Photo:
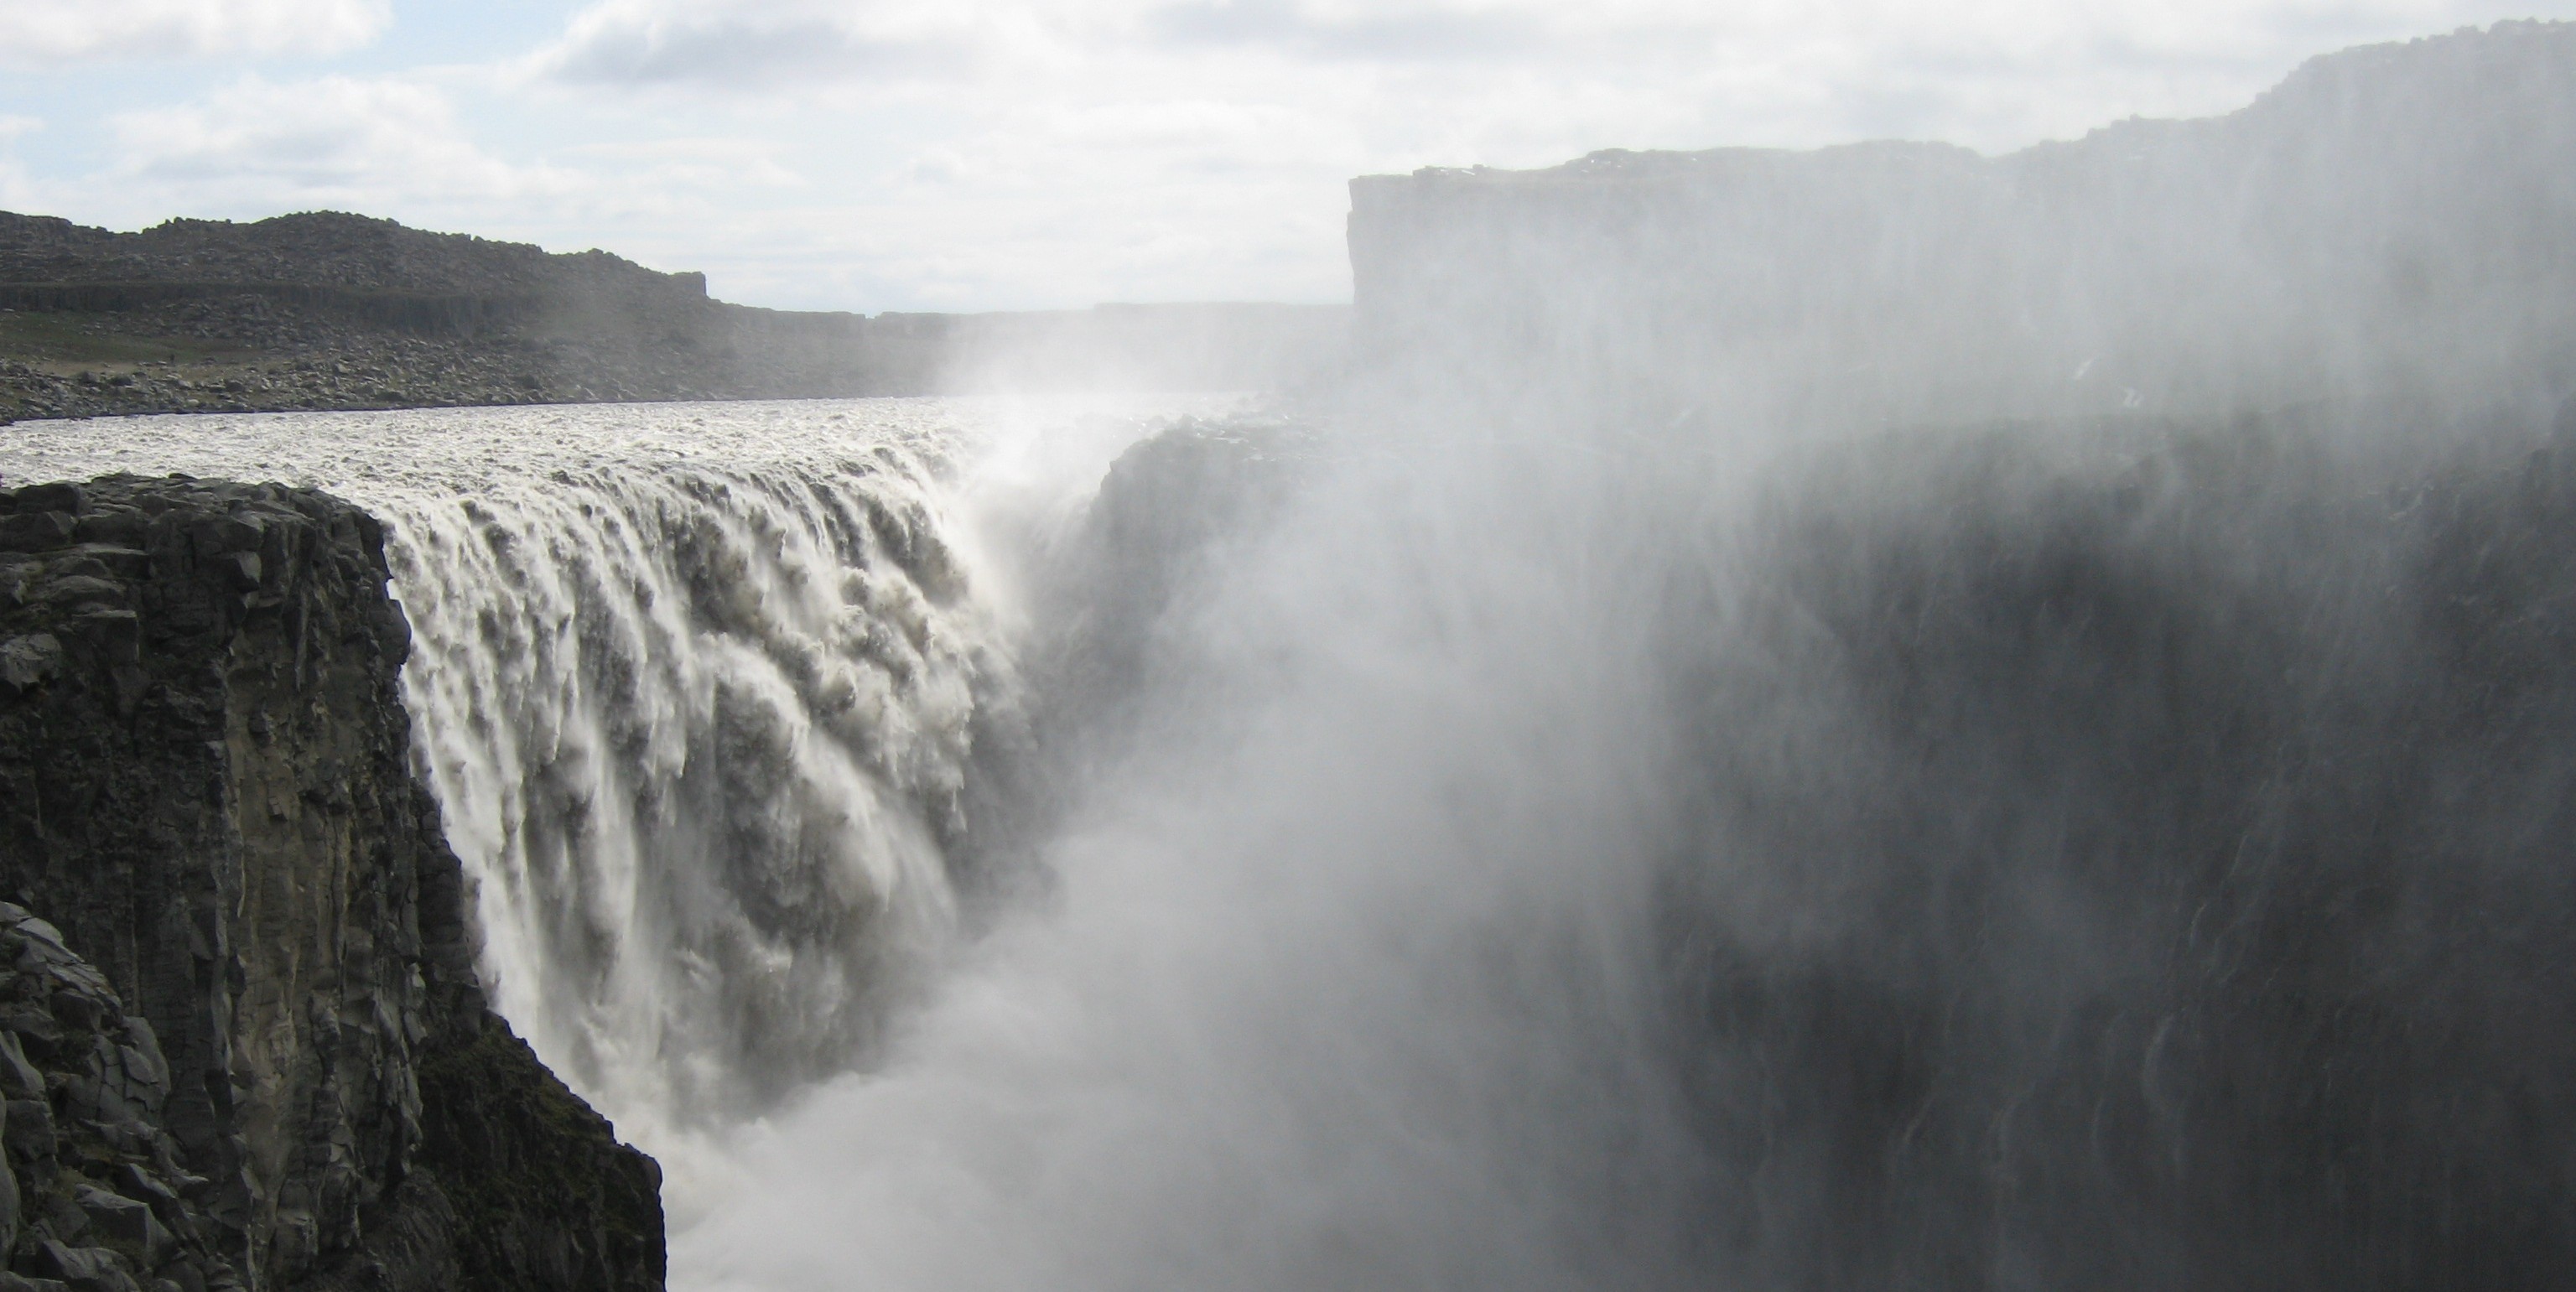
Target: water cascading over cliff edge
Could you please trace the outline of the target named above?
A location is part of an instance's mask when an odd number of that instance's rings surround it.
[[[950,981],[887,1072],[830,1086],[743,1147],[760,1201],[713,1215],[674,1250],[709,1287],[822,1287],[847,1267],[886,1287],[2540,1287],[2576,1248],[2560,1210],[2576,1127],[2547,1094],[2576,1080],[2562,962],[2576,935],[2563,817],[2568,414],[2576,33],[2523,25],[2325,59],[2237,118],[2134,125],[1997,164],[1890,153],[1618,160],[1544,176],[1419,175],[1354,212],[1361,304],[1392,399],[1345,408],[1284,474],[1240,451],[1256,507],[1188,436],[1123,461],[1093,512],[1105,548],[1222,500],[1236,519],[1186,540],[1114,639],[1125,695],[1047,852],[1064,885],[1049,919],[1006,930]]]
[[[1012,434],[1007,406],[885,400],[868,404],[698,406],[181,419],[23,428],[0,465],[13,476],[129,469],[273,474],[328,486],[387,518],[386,557],[411,625],[403,696],[414,717],[417,761],[471,882],[482,972],[500,1006],[569,1080],[656,1148],[760,1112],[797,1088],[881,1055],[883,1029],[933,976],[980,892],[1014,880],[999,854],[1001,810],[969,813],[969,757],[995,762],[1019,739],[1018,688],[993,587],[1007,570],[971,572],[973,540],[958,518],[958,453],[996,454]],[[1132,439],[1135,422],[1116,397],[1031,414],[1053,437]]]
[[[956,916],[948,856],[962,855],[964,774],[978,691],[1008,690],[1007,667],[928,508],[919,445],[882,444],[829,463],[612,464],[449,497],[422,497],[399,509],[395,563],[418,629],[422,664],[408,676],[407,699],[423,719],[424,763],[449,812],[451,838],[476,867],[491,970],[507,1007],[614,1103],[681,1116],[745,1111],[854,1062],[893,1003],[939,952]]]
[[[386,590],[381,526],[342,500],[273,485],[114,477],[0,490],[0,882],[9,966],[0,983],[0,1089],[8,1093],[7,1157],[0,1165],[0,1283],[14,1287],[465,1288],[655,1289],[664,1283],[663,1216],[655,1167],[563,1087],[488,1008],[476,975],[462,870],[440,836],[436,804],[411,770],[410,729],[396,686],[411,635]]]
[[[2338,59],[2235,125],[2137,129],[2039,158],[2124,174],[2133,138],[2181,138],[2157,184],[2074,186],[2002,283],[1948,274],[1994,237],[1854,156],[1762,160],[1777,183],[1682,187],[1667,228],[1716,203],[1814,263],[1851,227],[1763,215],[1768,197],[1862,214],[1874,259],[1771,282],[1691,331],[1689,252],[1626,233],[1633,176],[1556,185],[1534,219],[1509,179],[1444,177],[1493,219],[1419,228],[1461,250],[1429,264],[1541,308],[1502,318],[1505,346],[1430,292],[1393,319],[1440,352],[1316,429],[1182,427],[1122,457],[1028,606],[1038,631],[985,638],[974,598],[947,601],[870,516],[913,497],[958,547],[972,536],[893,418],[823,449],[829,411],[601,411],[499,426],[530,490],[508,508],[423,518],[455,570],[448,665],[516,682],[422,702],[464,746],[450,790],[494,807],[483,855],[533,954],[502,977],[561,984],[559,1045],[653,1058],[637,1085],[726,1130],[673,1259],[682,1282],[703,1288],[1574,1287],[2537,1288],[2576,1257],[2562,1207],[2576,1129],[2551,1093],[2576,1083],[2568,800],[2571,489],[2564,272],[2576,222],[2559,149],[2576,74],[2565,29],[2519,29]],[[932,945],[960,865],[873,867],[843,828],[948,844],[945,697],[1007,691],[986,641],[1017,641],[1047,810],[1030,850],[1055,878],[985,936],[936,957],[899,1021],[869,1066],[772,1101],[728,1075],[738,1021],[665,1018],[633,981],[715,1002],[852,1000],[851,931]],[[2090,238],[2185,207],[2189,302]],[[2323,164],[2205,200],[2253,126],[2264,141],[2340,141]],[[2469,130],[2475,150],[2369,129],[2402,103]],[[334,467],[359,490],[399,425],[375,420]],[[581,893],[626,857],[700,866]],[[1959,257],[1910,259],[1912,216],[1930,219]],[[1935,327],[2057,303],[2024,330]],[[831,715],[866,711],[895,738],[835,734]],[[2303,222],[2414,238],[2299,238]],[[444,492],[485,487],[469,451]]]

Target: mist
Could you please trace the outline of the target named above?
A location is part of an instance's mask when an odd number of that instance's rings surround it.
[[[1348,362],[1331,316],[1289,318],[1275,397],[882,400],[232,421],[21,441],[11,469],[263,467],[379,509],[418,640],[406,683],[422,765],[478,896],[485,978],[541,1055],[665,1164],[673,1285],[695,1289],[2318,1289],[2548,1288],[2576,1261],[2576,960],[2576,67],[2576,26],[2511,23],[2323,56],[2230,116],[2123,124],[1999,157],[1934,143],[1592,155],[1543,172],[1432,168],[1353,183]],[[951,387],[1115,385],[1197,365],[1204,319],[1169,311],[961,348]],[[346,446],[399,433],[399,468]]]
[[[2538,1287],[2569,1260],[2569,953],[2576,912],[2565,848],[2570,474],[2567,129],[2576,44],[2559,26],[2511,26],[2322,60],[2230,119],[2130,125],[1997,160],[1923,145],[1791,154],[1604,155],[1551,173],[1428,172],[1356,185],[1359,370],[1344,394],[1279,419],[1183,424],[1130,451],[1045,553],[1029,654],[1040,769],[1016,768],[1036,896],[970,955],[877,1070],[841,1078],[759,1124],[734,1162],[759,1203],[718,1207],[679,1240],[676,1267],[706,1287],[1978,1287]]]

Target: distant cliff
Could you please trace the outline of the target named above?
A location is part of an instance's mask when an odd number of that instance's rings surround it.
[[[248,224],[182,219],[128,235],[57,219],[0,213],[0,419],[143,412],[911,394],[963,389],[1266,388],[1306,381],[1339,363],[1344,308],[1246,304],[1098,307],[1092,310],[978,315],[801,313],[750,308],[709,300],[703,274],[655,272],[601,251],[552,255],[532,246],[409,229],[390,221],[333,213],[298,214]]]
[[[1872,143],[1805,152],[1600,153],[1548,171],[1431,170],[1354,180],[1349,235],[1356,290],[1355,350],[1390,372],[1504,393],[1498,403],[1559,389],[1659,419],[1711,412],[1819,426],[1915,418],[2072,415],[2126,409],[2187,414],[2358,391],[2444,401],[2575,369],[2576,170],[2576,25],[2508,22],[2491,29],[2319,57],[2244,110],[2209,121],[2131,121],[1995,159],[1941,144]]]
[[[382,529],[362,511],[315,492],[186,480],[111,479],[0,491],[0,898],[0,952],[15,954],[14,977],[0,973],[0,1091],[8,1095],[0,1232],[10,1270],[87,1287],[653,1289],[663,1281],[658,1170],[561,1085],[487,1007],[477,982],[460,869],[410,761],[408,721],[395,686],[410,634],[386,587]]]

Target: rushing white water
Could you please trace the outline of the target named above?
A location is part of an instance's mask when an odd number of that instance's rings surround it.
[[[952,940],[957,874],[977,839],[957,800],[978,727],[1012,715],[1020,625],[1012,553],[1041,546],[1140,421],[939,401],[150,419],[14,428],[0,471],[13,478],[178,470],[322,485],[378,510],[418,645],[405,679],[423,762],[478,890],[488,969],[504,1012],[670,1171],[675,1285],[710,1289],[1440,1285],[1545,1287],[1668,1264],[1656,1216],[1683,1196],[1670,1104],[1637,1043],[1653,1007],[1625,958],[1643,905],[1656,714],[1643,667],[1656,576],[1625,525],[1585,530],[1570,471],[1423,477],[1419,454],[1345,453],[1338,488],[1238,527],[1309,535],[1230,551],[1222,578],[1167,578],[1172,607],[1108,598],[1086,609],[1094,633],[1145,632],[1155,682],[1053,779],[1062,814],[1041,844],[1054,894],[979,943]],[[1148,562],[1210,497],[1201,479],[1125,499]],[[1633,1245],[1599,1223],[1606,1198],[1632,1207]]]
[[[2342,59],[2233,128],[2128,127],[2089,147],[2099,174],[1998,223],[2010,175],[1922,189],[1869,158],[1986,174],[1934,149],[1704,159],[1717,187],[1628,187],[1663,162],[1460,180],[1461,216],[1369,265],[1435,270],[1386,309],[1436,362],[1353,384],[1324,427],[1180,427],[1101,467],[1139,428],[950,401],[162,420],[10,429],[0,473],[187,470],[323,484],[385,514],[421,645],[408,679],[423,755],[478,888],[500,1002],[549,1058],[671,1169],[673,1284],[700,1292],[1800,1288],[2543,1288],[2574,1264],[2576,883],[2576,432],[2565,133],[2576,33],[2555,29]],[[1038,862],[980,937],[951,936],[977,867],[990,855]],[[2429,74],[2370,91],[2371,70],[2422,57]]]
[[[386,513],[422,644],[409,683],[424,753],[480,887],[500,998],[544,1053],[668,1167],[673,1285],[694,1292],[1972,1287],[2522,1287],[2576,1243],[2553,1210],[2576,1137],[2548,1095],[2576,1080],[2567,985],[2576,686],[2567,676],[2576,401],[2541,417],[2436,424],[2348,409],[2256,414],[2215,428],[2151,421],[1911,430],[1785,445],[1751,430],[1503,431],[1463,416],[1178,428],[1099,468],[1140,423],[1038,424],[952,403],[159,420],[13,429],[0,473],[185,469],[326,483]],[[980,937],[947,932],[989,824],[957,794],[1020,791],[1016,838],[1043,866]],[[1025,687],[1036,770],[964,760],[1015,713]]]
[[[1679,1271],[1694,1159],[1650,1039],[1658,1009],[1636,937],[1648,913],[1669,729],[1650,662],[1665,561],[1645,549],[1660,491],[1611,484],[1582,446],[1501,452],[1379,442],[1323,449],[1311,483],[1285,499],[1169,610],[1133,731],[1086,780],[1049,856],[1064,882],[1058,909],[997,936],[951,982],[885,1071],[840,1080],[745,1135],[736,1155],[746,1202],[716,1211],[674,1244],[675,1270],[691,1286],[733,1289],[1557,1288],[1658,1285]]]
[[[416,639],[404,682],[419,757],[477,893],[486,974],[500,1008],[566,1078],[650,1147],[685,1160],[690,1128],[720,1128],[807,1082],[868,1059],[878,1030],[946,950],[971,833],[960,799],[978,721],[1008,721],[1015,682],[1005,621],[1009,568],[979,555],[960,513],[966,454],[988,469],[975,481],[1025,525],[1053,463],[1030,461],[1032,440],[1099,451],[1137,433],[1143,402],[869,401],[153,418],[12,426],[0,466],[10,479],[177,471],[313,485],[353,498],[389,522],[389,562]],[[686,1203],[688,1161],[675,1161],[675,1202]]]

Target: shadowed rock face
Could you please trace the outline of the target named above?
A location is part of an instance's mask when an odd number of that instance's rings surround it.
[[[215,1249],[224,1229],[207,1210],[220,1201],[213,1181],[186,1169],[178,1143],[157,1126],[171,1090],[170,1071],[150,1025],[126,1013],[116,993],[97,970],[66,947],[58,930],[13,905],[0,903],[0,953],[10,965],[0,976],[0,1007],[8,1023],[0,1038],[0,1091],[7,1095],[7,1169],[0,1183],[0,1234],[20,1271],[86,1286],[135,1287],[134,1276],[158,1273],[185,1286],[239,1287],[239,1272]]]
[[[2563,162],[2576,116],[2576,26],[2515,24],[2319,58],[2245,110],[2206,122],[2132,122],[1998,159],[1929,144],[1871,144],[1806,153],[1602,154],[1543,173],[1433,171],[1356,181],[1351,233],[1362,347],[1397,388],[1421,387],[1508,425],[1605,426],[1751,463],[1760,503],[1672,557],[1670,711],[1683,715],[1653,939],[1669,1076],[1690,1111],[1694,1206],[1680,1284],[1788,1288],[2486,1289],[2555,1286],[2576,1255],[2565,1199],[2576,1184],[2576,978],[2576,798],[2576,420],[2567,411],[2576,197]]]
[[[85,1120],[55,1092],[55,1114],[169,1150],[164,1168],[196,1178],[208,1277],[227,1269],[246,1286],[643,1288],[662,1281],[657,1171],[546,1072],[486,1007],[474,974],[458,866],[442,840],[434,802],[412,773],[396,675],[410,642],[400,609],[386,597],[381,528],[362,511],[315,492],[183,480],[117,479],[17,489],[0,518],[0,893],[51,921],[157,1041],[168,1079],[160,1104]],[[13,1267],[44,1274],[46,1222],[32,1212],[12,1254]],[[544,1197],[542,1209],[495,1200]]]
[[[1676,855],[1662,941],[1676,1012],[1675,1059],[1706,1139],[1707,1263],[1771,1287],[2321,1289],[2550,1287],[2576,1256],[2565,1198],[2576,1183],[2575,1083],[2576,749],[2576,417],[2547,434],[2484,432],[2473,450],[2404,448],[2344,419],[2140,434],[2107,450],[2063,434],[2004,432],[1938,447],[1872,445],[1787,488],[1751,594],[1684,635],[1724,642],[1685,683],[1700,707],[1694,840]]]

